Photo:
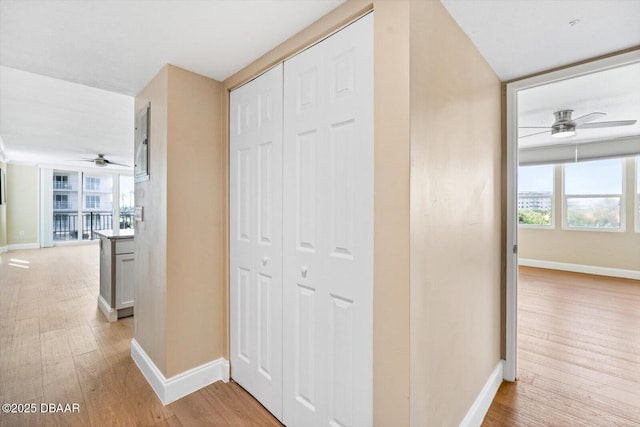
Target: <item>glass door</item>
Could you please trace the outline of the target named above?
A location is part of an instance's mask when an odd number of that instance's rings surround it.
[[[79,186],[78,173],[66,171],[53,171],[53,225],[53,241],[60,241],[77,240],[79,227],[78,215],[79,209],[78,200]]]
[[[113,179],[112,175],[104,175],[83,173],[82,204],[82,240],[90,240],[96,238],[93,231],[108,230],[113,230]]]
[[[119,229],[133,229],[135,225],[134,216],[134,177],[130,176],[120,175],[119,178]]]

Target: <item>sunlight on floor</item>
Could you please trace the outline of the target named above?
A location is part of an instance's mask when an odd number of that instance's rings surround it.
[[[10,266],[23,268],[28,269],[29,267],[30,262],[29,261],[12,258],[11,258],[9,263],[7,264]]]

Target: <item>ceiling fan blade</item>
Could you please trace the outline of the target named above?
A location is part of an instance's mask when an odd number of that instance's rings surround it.
[[[576,127],[581,129],[598,128],[614,127],[623,126],[627,126],[634,125],[638,120],[625,120],[623,121],[612,121],[602,122],[588,123]]]
[[[520,126],[517,128],[522,129],[551,129],[551,127],[547,126]]]
[[[130,165],[122,163],[111,161],[107,161],[107,163],[111,165],[115,165],[127,167],[131,167]]]
[[[519,138],[519,139],[528,137],[541,134],[550,132],[550,130],[545,130],[547,131],[537,132],[535,133],[522,136],[517,137]]]
[[[606,113],[596,112],[594,112],[577,118],[572,120],[571,122],[577,127],[581,127],[582,124],[590,122],[602,117],[606,115]]]

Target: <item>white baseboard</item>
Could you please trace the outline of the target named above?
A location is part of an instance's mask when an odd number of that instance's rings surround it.
[[[26,244],[15,244],[7,245],[7,247],[8,251],[19,250],[33,249],[37,249],[41,247],[40,246],[39,243],[28,243]]]
[[[0,253],[8,252],[8,248],[7,246],[4,246],[0,247]]]
[[[108,322],[112,323],[118,320],[118,314],[117,310],[112,308],[108,302],[100,294],[98,297],[98,306],[100,310],[105,316]]]
[[[460,427],[471,427],[480,426],[495,396],[495,395],[503,380],[504,360],[501,360],[490,375],[485,384],[472,405],[460,425]]]
[[[179,374],[167,379],[155,365],[134,338],[131,343],[131,356],[134,361],[149,383],[163,404],[166,405],[217,381],[221,380],[225,382],[229,382],[229,363],[224,357],[199,366]]]
[[[596,275],[606,276],[630,279],[640,280],[640,271],[603,267],[575,264],[556,262],[543,260],[525,259],[521,258],[517,261],[519,265],[539,268],[559,270],[582,273]]]

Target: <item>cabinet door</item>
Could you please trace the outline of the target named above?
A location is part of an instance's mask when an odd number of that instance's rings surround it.
[[[115,255],[116,264],[115,268],[116,280],[116,309],[121,309],[131,307],[134,305],[134,285],[135,281],[134,260],[134,254]]]
[[[284,68],[283,267],[283,393],[283,423],[294,426],[372,426],[373,266],[373,14],[369,14],[340,31],[285,62]]]
[[[282,64],[231,92],[230,109],[230,332],[232,377],[259,400],[267,409],[280,419],[282,411],[282,149]]]

